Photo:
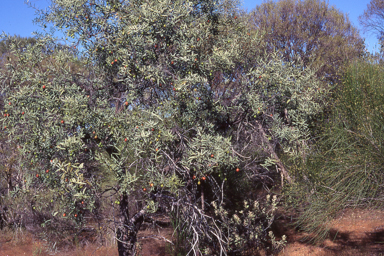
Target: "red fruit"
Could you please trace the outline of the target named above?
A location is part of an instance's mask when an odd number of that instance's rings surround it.
[[[9,113],[7,113],[6,116],[9,117]]]
[[[6,115],[8,114],[4,113],[4,117],[8,116]]]
[[[150,183],[150,187],[153,187],[155,185],[152,183]]]
[[[202,180],[204,180],[205,182],[206,178],[205,175],[204,177],[203,175]]]
[[[152,128],[152,132],[153,131],[156,129]]]
[[[65,123],[64,122],[64,120],[61,120],[61,124]]]
[[[235,16],[234,19],[237,19],[237,16]]]
[[[49,170],[47,168],[46,173],[49,173]]]
[[[66,217],[66,213],[63,213],[63,217]]]
[[[9,105],[11,105],[11,102],[9,102]]]
[[[145,188],[143,188],[144,193],[147,189]]]
[[[236,168],[236,172],[239,172],[241,170],[238,168]]]
[[[39,176],[39,174],[36,174],[36,178],[40,177]]]
[[[125,106],[128,106],[128,102],[125,102]]]
[[[173,60],[172,62],[171,60],[171,64],[174,64]]]
[[[263,78],[261,77],[263,76],[259,76],[259,79]]]
[[[46,87],[44,84],[42,88],[45,89]]]
[[[156,151],[158,151],[158,148],[156,148]]]
[[[82,201],[81,204],[84,204],[84,201]]]
[[[74,217],[77,217],[77,214],[74,214]]]
[[[195,179],[196,179],[196,176],[194,174],[192,178]]]
[[[173,87],[173,91],[176,91],[175,87],[174,89]]]
[[[201,40],[199,39],[201,38],[197,38],[197,41]]]
[[[26,114],[24,113],[26,112],[22,112],[22,115]]]
[[[115,59],[115,62],[117,62],[117,59]]]
[[[215,157],[213,156],[215,155],[211,154],[211,158]]]
[[[125,138],[124,141],[127,142],[127,138]]]

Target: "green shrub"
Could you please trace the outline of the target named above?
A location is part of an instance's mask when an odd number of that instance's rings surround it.
[[[328,223],[339,211],[347,207],[382,207],[384,191],[382,185],[384,181],[383,169],[384,159],[384,70],[382,66],[368,61],[361,60],[350,65],[345,74],[342,83],[337,88],[335,95],[335,103],[333,112],[324,132],[305,163],[297,168],[297,183],[286,190],[288,203],[297,208],[303,210],[297,222],[304,231],[311,233],[311,240],[317,242],[327,237],[329,228]]]

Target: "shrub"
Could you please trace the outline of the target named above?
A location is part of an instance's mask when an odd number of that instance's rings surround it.
[[[383,147],[384,107],[384,90],[383,86],[384,76],[383,67],[368,60],[352,63],[347,70],[335,96],[336,102],[331,121],[307,161],[301,168],[299,181],[289,194],[288,200],[295,201],[296,206],[303,209],[297,223],[303,230],[312,234],[311,239],[316,242],[326,238],[329,230],[328,221],[341,210],[348,207],[382,207],[383,187],[382,188],[383,176],[382,170],[383,162]]]

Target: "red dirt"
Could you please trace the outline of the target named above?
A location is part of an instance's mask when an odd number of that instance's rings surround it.
[[[384,211],[376,210],[368,210],[354,209],[352,210],[347,210],[343,213],[331,223],[330,238],[325,240],[321,245],[315,246],[300,242],[300,241],[304,234],[299,234],[290,229],[288,232],[288,244],[284,250],[278,256],[302,256],[306,255],[315,256],[329,256],[356,255],[367,256],[365,255],[375,256],[384,255]]]
[[[283,232],[288,236],[288,244],[284,250],[278,256],[317,256],[362,255],[360,256],[370,255],[375,256],[384,255],[384,211],[376,210],[355,210],[348,210],[343,213],[331,223],[330,239],[325,240],[321,245],[315,246],[300,242],[303,235],[290,228],[285,228]],[[49,255],[45,250],[45,243],[34,238],[26,232],[17,239],[15,239],[12,234],[0,234],[0,256],[7,256],[31,255],[42,256]],[[139,232],[139,237],[142,245],[140,255],[143,256],[170,256],[169,251],[169,243],[160,239],[149,238],[147,237],[159,234],[171,240],[173,232],[171,228],[165,228],[163,229],[150,229]],[[55,255],[62,256],[111,256],[118,255],[116,243],[109,246],[98,246],[94,244],[90,244],[82,248],[77,248],[73,250],[65,252],[60,252]]]

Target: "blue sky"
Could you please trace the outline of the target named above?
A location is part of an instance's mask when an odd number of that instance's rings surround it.
[[[24,4],[25,0],[0,0],[0,33],[5,32],[11,35],[19,35],[23,37],[31,36],[33,31],[39,30],[40,28],[32,23],[35,16],[35,10]],[[334,6],[344,13],[347,13],[353,25],[359,29],[361,29],[358,20],[358,16],[362,14],[371,0],[329,0],[329,4]],[[377,42],[376,36],[372,34],[364,34],[361,30],[361,35],[366,39],[367,47],[370,52],[373,52],[379,49]],[[243,3],[242,7],[245,9],[252,10],[257,5],[261,4],[264,0],[243,0],[242,3]],[[41,9],[47,8],[50,4],[50,0],[30,0],[30,3]]]

